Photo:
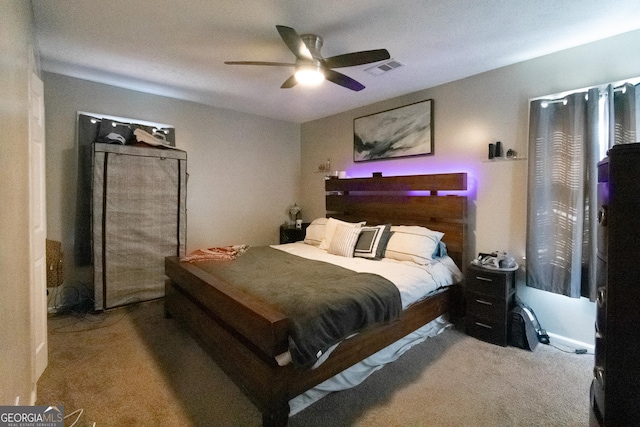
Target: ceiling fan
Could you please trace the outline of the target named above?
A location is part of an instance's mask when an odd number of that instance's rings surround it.
[[[281,66],[295,67],[296,72],[282,84],[281,88],[293,88],[297,83],[306,84],[318,83],[326,79],[336,84],[358,92],[366,87],[353,79],[332,69],[361,65],[389,59],[390,55],[386,49],[370,50],[350,53],[324,58],[319,54],[324,41],[321,37],[313,34],[304,34],[300,35],[292,28],[286,26],[276,25],[277,30],[287,46],[296,57],[295,63],[268,62],[256,61],[225,61],[225,64],[234,65],[248,65]]]

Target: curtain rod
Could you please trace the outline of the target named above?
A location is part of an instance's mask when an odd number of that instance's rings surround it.
[[[566,97],[577,93],[584,93],[586,98],[588,98],[588,92],[577,91],[570,94],[568,94],[561,98],[548,100],[541,100],[541,105],[544,109],[550,104],[563,103],[561,104],[566,105],[568,101],[567,101]],[[626,93],[626,82],[625,85],[613,89],[614,94],[616,92]],[[606,97],[608,94],[608,92],[600,90],[600,96]]]
[[[612,82],[607,84],[587,87],[559,93],[551,94],[530,99],[529,101],[545,101],[549,103],[563,102],[561,100],[570,95],[577,93],[583,93],[587,94],[589,90],[597,88],[602,92],[608,85],[618,86],[614,88],[614,92],[626,92],[626,85],[640,86],[640,78],[636,78],[634,79],[629,79],[625,81]]]

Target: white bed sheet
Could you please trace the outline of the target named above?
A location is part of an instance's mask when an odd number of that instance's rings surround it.
[[[438,289],[460,282],[464,276],[450,257],[446,256],[435,260],[429,265],[421,266],[409,261],[398,261],[389,259],[375,260],[360,258],[348,258],[330,254],[325,250],[300,242],[272,246],[273,248],[306,258],[332,263],[354,271],[373,273],[384,277],[396,285],[400,292],[403,309],[427,296]],[[451,325],[448,321],[446,315],[443,315],[349,368],[289,401],[290,417],[332,392],[355,387],[383,366],[396,360],[409,349],[430,337],[436,336]],[[280,364],[286,363],[290,356],[281,354]],[[327,351],[322,359],[326,359],[332,351]]]
[[[399,358],[407,351],[416,345],[422,343],[428,338],[438,335],[448,328],[453,326],[448,320],[446,315],[442,315],[399,340],[330,378],[294,398],[289,401],[290,411],[289,416],[292,416],[331,393],[337,391],[345,390],[356,386],[360,384],[376,371]]]

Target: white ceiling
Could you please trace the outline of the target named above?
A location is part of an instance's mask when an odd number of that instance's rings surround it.
[[[637,0],[235,0],[32,0],[42,68],[47,71],[117,86],[300,123],[416,91],[536,57],[640,28],[640,13]],[[405,66],[379,76],[373,76],[363,71],[371,65],[339,69],[345,74],[364,84],[367,88],[357,93],[325,81],[316,88],[297,87],[280,90],[280,85],[291,75],[291,68],[277,67],[224,65],[225,60],[293,62],[294,58],[275,29],[276,24],[293,27],[299,34],[312,33],[324,38],[323,56],[327,57],[355,51],[385,48]]]

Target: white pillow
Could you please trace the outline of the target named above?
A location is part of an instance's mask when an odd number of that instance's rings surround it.
[[[327,218],[318,218],[313,220],[306,230],[305,235],[304,243],[315,246],[319,246],[324,238],[326,225],[328,220]]]
[[[328,250],[331,244],[331,241],[335,232],[337,225],[341,224],[346,226],[359,228],[366,223],[365,222],[355,223],[351,223],[335,219],[336,218],[329,218],[326,224],[325,229],[325,234],[323,239],[319,247],[321,249]]]
[[[427,228],[418,226],[392,226],[391,229],[392,234],[387,245],[384,257],[402,261],[412,261],[421,265],[425,265],[431,262],[437,246],[444,234]]]
[[[332,254],[350,258],[354,257],[354,249],[360,233],[361,229],[360,227],[355,227],[342,224],[337,224],[328,252]]]
[[[354,249],[354,256],[372,259],[379,259],[383,258],[386,246],[391,235],[390,224],[387,225],[371,226],[362,227],[360,233],[358,240]]]

